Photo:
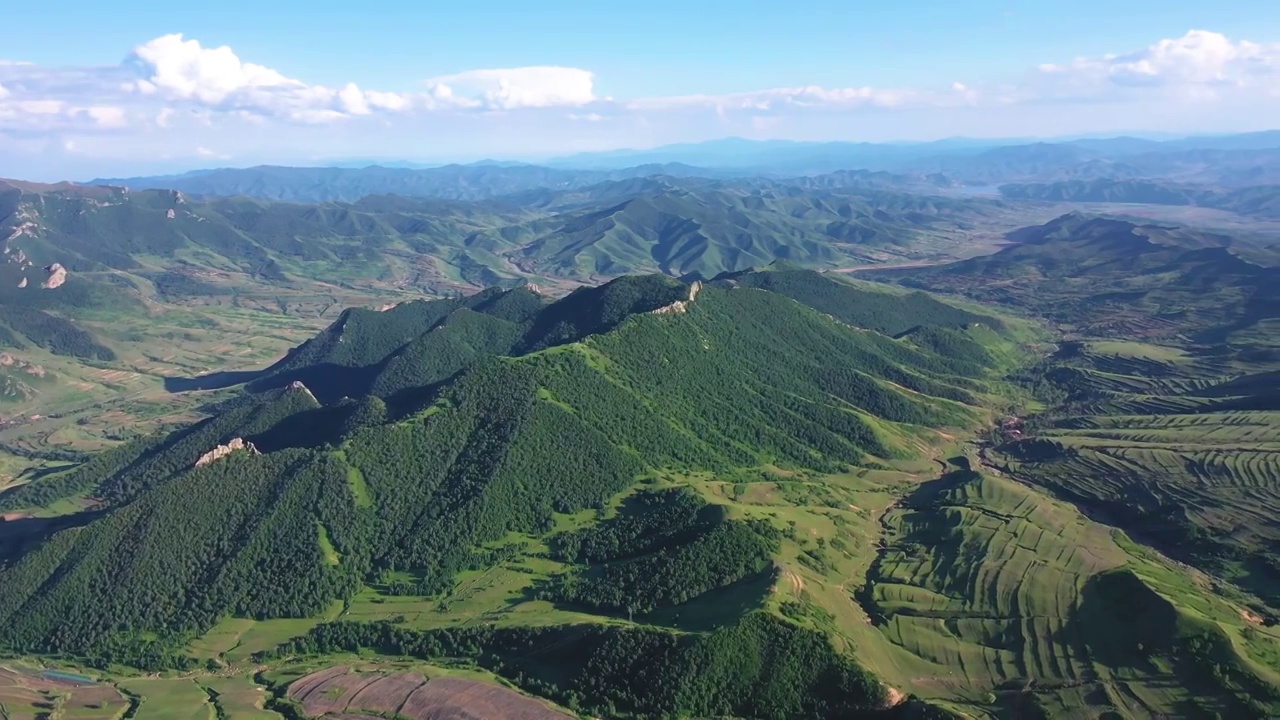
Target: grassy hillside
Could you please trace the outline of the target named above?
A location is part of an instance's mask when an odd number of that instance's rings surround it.
[[[1092,563],[1091,571],[1072,570],[1074,600],[1057,599],[1057,607],[1073,605],[1092,620],[1080,629],[1045,630],[1024,637],[1040,651],[1046,638],[1067,638],[1084,631],[1078,643],[1035,662],[1033,675],[1047,674],[1063,685],[1056,697],[1064,714],[1071,705],[1066,688],[1101,681],[1114,706],[1138,713],[1166,712],[1181,716],[1268,717],[1275,712],[1277,579],[1274,487],[1280,452],[1274,383],[1280,364],[1274,343],[1276,268],[1263,253],[1222,236],[1070,215],[1047,225],[1013,235],[1022,243],[993,255],[934,268],[884,274],[911,286],[944,289],[995,302],[1055,321],[1063,337],[1054,353],[1014,377],[1038,398],[1028,416],[1006,418],[979,453],[988,470],[1071,502],[1096,521],[1124,529],[1134,540],[1117,536],[1111,551],[1099,540],[1070,539],[1056,557]],[[951,598],[974,602],[975,595],[928,584],[925,590],[867,596],[881,607],[905,601],[910,616],[960,613]],[[1135,673],[1176,678],[1180,696],[1168,694],[1169,686],[1136,679]],[[1002,648],[1012,635],[979,626],[959,638],[999,637]],[[967,554],[964,545],[923,561],[926,568]],[[1020,540],[1036,559],[1027,572],[1042,571],[1046,548]],[[912,525],[907,532],[934,544],[938,529]],[[1002,501],[981,522],[1010,522]],[[1150,545],[1184,564],[1181,571],[1132,540]],[[983,652],[984,663],[996,673],[1010,661]],[[1099,612],[1118,619],[1115,631],[1098,635],[1088,628],[1109,626]],[[1018,598],[1011,608],[1026,613],[1029,599]],[[1096,667],[1083,671],[1075,665],[1082,656]],[[1044,587],[1049,581],[1023,582],[1016,587]],[[1065,529],[1053,531],[1055,543],[1070,536]],[[1206,682],[1219,688],[1206,697]]]
[[[1126,342],[1093,341],[1069,344],[1047,361],[1046,383],[1062,400],[1061,406],[1040,419],[1035,437],[1002,444],[999,456],[1013,473],[1108,514],[1112,521],[1179,558],[1241,586],[1266,604],[1265,615],[1272,616],[1280,606],[1280,531],[1273,520],[1278,500],[1274,490],[1280,480],[1280,401],[1275,385],[1277,362],[1273,359],[1207,355],[1183,349]]]

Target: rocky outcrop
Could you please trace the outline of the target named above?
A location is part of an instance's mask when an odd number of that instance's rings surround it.
[[[47,373],[43,366],[25,361],[9,353],[5,352],[0,354],[0,367],[12,368],[34,377],[41,378],[45,377]]]
[[[301,380],[294,380],[287,386],[287,390],[292,391],[301,391],[305,393],[314,401],[318,404],[320,404],[314,395],[306,385]]]
[[[20,281],[18,285],[19,288],[23,288],[27,287],[28,283],[28,282],[27,278],[23,277]]]
[[[55,289],[61,286],[65,283],[67,275],[66,269],[58,263],[54,263],[44,269],[49,273],[47,279],[40,285],[44,289]]]
[[[219,445],[203,455],[196,462],[194,467],[202,467],[227,456],[237,451],[243,450],[252,455],[257,455],[261,454],[253,444],[240,438],[235,438],[223,445]]]
[[[176,213],[174,209],[168,209],[166,212],[166,219],[173,219],[176,217]]]
[[[39,226],[34,222],[24,222],[17,225],[11,229],[11,234],[5,239],[6,241],[13,240],[24,235],[31,236],[35,236]]]
[[[687,299],[674,302],[670,304],[651,311],[650,314],[681,314],[687,312],[688,308],[695,300],[702,287],[701,281],[694,281],[689,287],[689,294]]]

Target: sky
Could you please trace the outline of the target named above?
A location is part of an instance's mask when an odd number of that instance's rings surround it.
[[[804,140],[915,141],[954,137],[1044,137],[1145,132],[1185,134],[1270,130],[1280,117],[1280,4],[1272,1],[914,0],[910,2],[698,0],[627,3],[598,0],[358,2],[273,0],[178,3],[45,0],[6,9],[6,40],[0,47],[0,176],[45,180],[117,176],[261,163],[311,165],[347,160],[464,161],[485,158],[536,160],[584,151],[637,148],[731,137]]]

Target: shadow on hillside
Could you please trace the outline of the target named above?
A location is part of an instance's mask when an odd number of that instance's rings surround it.
[[[23,517],[0,521],[0,564],[7,563],[11,566],[54,534],[62,530],[86,525],[104,514],[102,510],[86,510],[78,513],[54,517]]]
[[[263,375],[264,371],[234,371],[216,372],[193,377],[166,377],[163,381],[165,390],[172,393],[192,391],[221,389],[250,382]]]

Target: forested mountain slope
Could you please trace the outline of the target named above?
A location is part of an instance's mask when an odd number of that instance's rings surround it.
[[[65,652],[146,666],[181,663],[184,644],[229,614],[257,618],[319,614],[334,600],[351,599],[361,586],[399,576],[404,591],[429,597],[449,592],[461,573],[490,567],[533,539],[554,531],[563,515],[606,506],[644,479],[709,472],[725,478],[771,466],[786,472],[837,472],[916,454],[925,427],[969,427],[984,417],[988,377],[996,363],[957,362],[926,345],[850,326],[783,295],[755,288],[687,285],[663,277],[629,277],[549,303],[524,289],[405,306],[382,313],[352,313],[281,364],[292,372],[305,360],[357,372],[379,361],[419,377],[415,404],[389,409],[377,396],[321,406],[301,383],[262,392],[191,428],[110,451],[82,467],[0,495],[0,505],[14,510],[70,493],[87,492],[102,501],[100,510],[32,547],[11,548],[0,577],[5,589],[0,621],[9,648],[29,652]],[[723,650],[692,647],[664,629],[663,612],[725,587],[770,578],[784,526],[725,512],[695,494],[661,492],[644,501],[690,525],[657,528],[611,521],[556,540],[552,568],[532,591],[558,605],[635,617],[634,628],[589,630],[568,653],[603,663],[631,642],[695,656]],[[808,699],[783,689],[746,693],[715,691],[706,707],[668,687],[625,690],[623,676],[592,672],[543,689],[555,693],[603,682],[596,694],[643,711],[666,706],[751,714],[771,702],[798,703],[787,716],[825,716],[874,711],[884,702],[881,687],[818,636],[772,615],[720,618],[725,633],[754,637],[778,672],[796,672],[803,661],[831,668],[799,682]],[[523,329],[461,361],[424,339],[458,334],[472,339],[476,320]],[[660,655],[629,655],[638,673],[664,672]],[[252,447],[204,461],[209,450],[238,438]],[[490,648],[519,641],[513,630],[476,639]],[[813,274],[792,279],[844,289],[835,281]],[[918,327],[926,318],[904,316],[897,324]]]
[[[0,511],[18,518],[0,524],[0,635],[10,652],[147,668],[273,668],[335,661],[331,656],[414,659],[488,672],[590,716],[815,718],[988,716],[1019,717],[1030,708],[1049,718],[1079,708],[1137,718],[1155,713],[1265,718],[1280,696],[1262,662],[1280,640],[1246,623],[1241,596],[1205,594],[1186,573],[1111,529],[985,465],[963,442],[1027,396],[1002,378],[1025,357],[1012,340],[1036,337],[1023,321],[959,307],[919,293],[883,292],[782,265],[685,283],[663,276],[629,276],[552,301],[527,286],[346,314],[200,423],[125,445],[0,494]],[[1026,483],[1056,490],[1016,442],[990,457]],[[48,518],[22,517],[71,497],[93,498],[90,510]],[[1203,391],[1229,405],[1250,394],[1242,380]],[[1059,478],[1092,477],[1065,467]]]

